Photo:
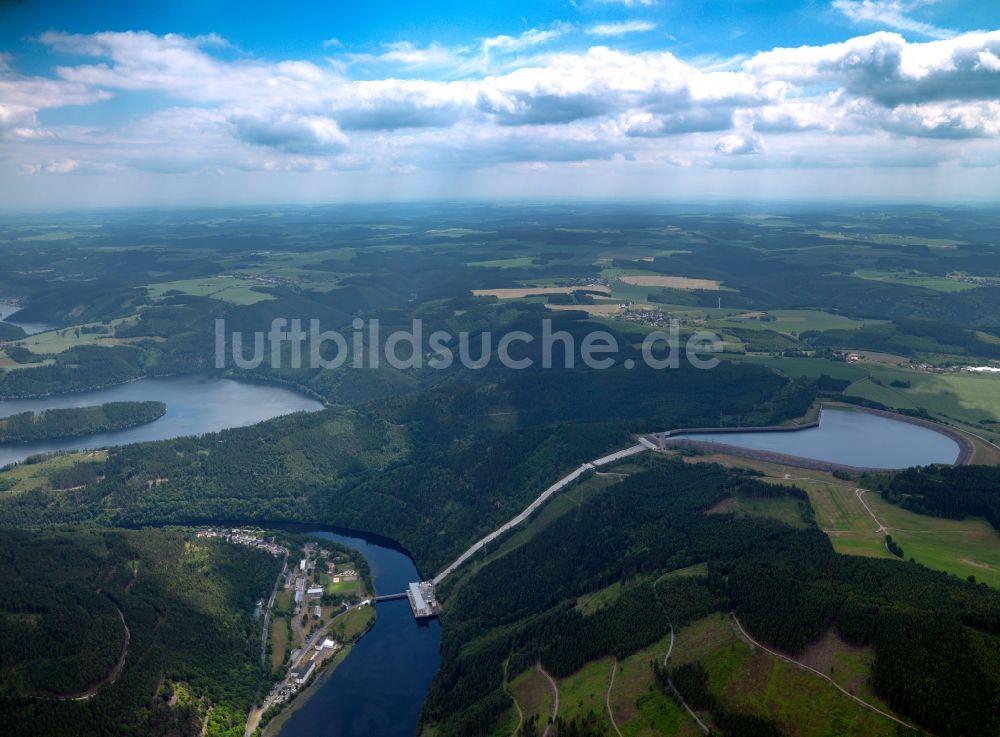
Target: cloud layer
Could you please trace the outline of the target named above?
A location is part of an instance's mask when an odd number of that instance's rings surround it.
[[[722,169],[885,166],[995,166],[1000,163],[1000,31],[956,34],[912,28],[936,39],[913,43],[897,33],[878,32],[827,45],[765,50],[721,69],[702,67],[666,51],[629,51],[606,44],[634,34],[655,32],[652,22],[627,21],[577,28],[576,37],[601,44],[554,52],[552,45],[575,31],[565,23],[479,40],[460,47],[398,42],[362,53],[349,52],[330,39],[319,60],[262,60],[233,49],[221,37],[123,32],[89,34],[45,33],[37,41],[72,62],[58,65],[49,76],[22,75],[10,54],[0,54],[0,150],[6,182],[18,172],[31,175],[134,171],[206,173],[296,171],[447,171],[488,167],[619,161],[622,167]],[[51,111],[60,111],[58,121],[72,120],[72,109],[137,93],[160,101],[149,111],[100,126],[46,123]],[[907,3],[839,0],[834,5],[859,23],[877,12],[897,13],[904,28]]]

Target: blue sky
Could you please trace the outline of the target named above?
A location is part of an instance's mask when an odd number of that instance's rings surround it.
[[[1000,186],[1000,4],[963,0],[577,0],[573,2],[185,2],[71,2],[0,0],[0,188],[6,208],[162,204],[426,199],[436,197],[533,198],[771,199],[996,200]]]

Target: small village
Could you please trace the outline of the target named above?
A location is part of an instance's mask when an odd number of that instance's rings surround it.
[[[208,538],[221,539],[231,543],[259,549],[277,557],[288,555],[289,551],[283,546],[275,542],[275,537],[265,538],[262,531],[250,529],[230,529],[213,528],[196,532],[198,538]]]
[[[272,672],[278,679],[259,707],[254,709],[250,717],[252,728],[273,718],[285,704],[301,691],[338,655],[364,634],[374,621],[373,601],[351,555],[325,547],[321,543],[310,541],[302,545],[299,558],[293,563],[289,560],[280,578],[275,594],[264,613]]]

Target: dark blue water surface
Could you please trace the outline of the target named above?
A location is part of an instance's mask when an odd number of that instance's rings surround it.
[[[440,626],[437,620],[419,623],[414,619],[406,599],[377,604],[376,625],[355,646],[344,662],[321,682],[310,698],[299,706],[279,732],[279,737],[413,737],[416,732],[423,701],[440,663]],[[404,591],[410,582],[421,580],[413,562],[404,552],[363,538],[328,532],[315,532],[316,536],[336,542],[361,552],[370,563],[377,592],[387,594]]]

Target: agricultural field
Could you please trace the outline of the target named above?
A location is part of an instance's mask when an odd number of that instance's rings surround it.
[[[31,363],[22,364],[18,363],[8,356],[4,351],[0,350],[0,370],[12,370],[31,369],[54,364],[54,359],[46,359]]]
[[[468,266],[483,268],[497,268],[501,269],[520,268],[530,268],[533,264],[533,258],[526,256],[516,257],[486,260],[482,261],[468,262]]]
[[[623,275],[618,278],[624,283],[635,286],[654,287],[661,287],[686,290],[707,290],[716,291],[720,289],[719,281],[678,276],[644,275]]]
[[[526,287],[490,289],[475,289],[471,291],[474,296],[494,296],[501,300],[510,299],[519,299],[536,296],[543,296],[553,294],[570,294],[574,292],[583,290],[611,295],[611,290],[607,287],[596,285],[589,286],[556,286]]]
[[[944,293],[958,292],[977,288],[977,285],[960,281],[954,278],[899,272],[891,272],[869,271],[854,271],[854,276],[868,280],[885,282],[925,288]]]
[[[795,336],[808,331],[815,331],[857,329],[866,325],[885,324],[885,320],[857,319],[818,310],[776,310],[736,312],[727,309],[724,316],[714,315],[720,310],[705,310],[711,327],[736,327],[748,329],[773,330]]]
[[[275,298],[266,292],[266,283],[233,275],[223,275],[207,278],[182,280],[148,285],[148,293],[152,299],[161,299],[173,291],[192,296],[209,297],[236,305],[247,305]]]
[[[880,383],[860,380],[847,389],[846,394],[870,399],[894,407],[906,409],[924,408],[934,415],[957,420],[972,425],[979,425],[982,421],[995,422],[1000,421],[1000,376],[971,374],[967,372],[945,373],[932,373],[879,366],[870,368],[872,377]],[[911,383],[909,387],[892,387],[892,381]]]

